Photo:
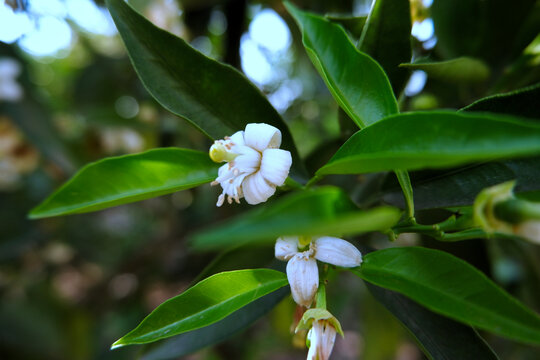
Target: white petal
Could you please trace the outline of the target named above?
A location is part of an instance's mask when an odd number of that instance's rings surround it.
[[[288,262],[286,270],[288,279],[290,286],[293,299],[298,304],[306,307],[310,306],[314,298],[318,288],[319,279],[317,263],[315,259],[309,256],[309,252],[295,254]]]
[[[281,134],[280,130],[270,125],[262,123],[251,123],[246,126],[245,131],[244,138],[245,144],[257,150],[262,153],[265,149],[270,148],[278,148],[281,144]]]
[[[290,152],[282,149],[266,149],[263,153],[260,168],[260,172],[267,181],[277,186],[283,185],[289,173],[292,162],[292,158]]]
[[[319,330],[320,338],[318,342],[318,347],[317,352],[319,356],[318,359],[321,360],[328,360],[332,351],[334,344],[336,336],[336,331],[328,322],[324,321],[316,321],[313,326],[315,328],[316,324],[321,326],[321,329]]]
[[[238,151],[239,155],[231,162],[234,167],[240,172],[249,174],[253,173],[259,169],[261,164],[261,154],[257,151],[247,146],[238,146],[240,147],[235,147],[235,151]]]
[[[244,131],[239,131],[235,133],[229,138],[229,139],[233,145],[234,146],[243,146],[245,145],[244,136]]]
[[[280,260],[284,260],[284,261],[288,260],[296,254],[298,253],[298,237],[289,236],[287,237],[281,237],[276,240],[275,249],[275,257]]]
[[[515,234],[520,236],[533,242],[540,245],[540,221],[535,221],[531,220],[519,224],[515,229]]]
[[[263,177],[259,171],[255,173],[250,175],[245,178],[242,184],[242,188],[245,199],[247,203],[253,205],[258,204],[264,202],[275,193],[275,186],[270,185]]]
[[[356,267],[360,265],[362,261],[362,257],[360,251],[353,245],[345,240],[333,237],[322,237],[315,240],[313,244],[315,252],[315,258],[320,261],[342,267]]]

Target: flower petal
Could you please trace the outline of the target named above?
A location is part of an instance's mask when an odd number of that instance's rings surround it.
[[[245,199],[247,203],[253,205],[258,204],[264,202],[275,193],[275,186],[270,185],[264,178],[260,172],[260,171],[246,177],[242,184],[242,188]]]
[[[315,258],[320,261],[342,267],[356,267],[360,265],[362,261],[362,256],[359,250],[353,245],[345,240],[333,237],[320,237],[313,242],[313,246],[315,251]]]
[[[239,146],[235,148],[240,154],[230,163],[241,173],[245,173],[249,174],[253,173],[259,169],[261,162],[261,154],[257,151],[247,146]]]
[[[266,149],[263,153],[260,168],[260,172],[267,181],[277,186],[283,185],[289,173],[290,168],[292,164],[292,158],[290,152],[282,149]]]
[[[229,139],[232,145],[235,146],[243,146],[245,145],[244,136],[244,131],[239,131],[235,133],[229,138]]]
[[[246,145],[251,147],[257,150],[262,153],[265,149],[270,148],[278,148],[281,144],[281,134],[280,130],[270,125],[262,123],[251,123],[246,126],[245,130],[244,139]]]
[[[280,260],[284,260],[284,261],[288,260],[296,254],[298,253],[298,237],[290,236],[285,237],[281,237],[276,240],[275,249],[275,257]]]
[[[315,259],[311,257],[309,252],[304,252],[302,253],[298,253],[291,258],[288,263],[286,268],[287,276],[290,286],[293,299],[297,304],[309,307],[313,300],[318,289],[319,277],[317,264]]]
[[[530,220],[521,223],[515,227],[515,234],[520,236],[536,244],[540,244],[540,221]]]

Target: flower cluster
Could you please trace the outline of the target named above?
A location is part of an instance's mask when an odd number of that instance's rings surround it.
[[[293,298],[297,304],[307,307],[311,305],[317,291],[319,283],[319,274],[316,260],[341,267],[356,267],[360,265],[362,261],[362,257],[360,251],[350,243],[342,239],[331,237],[320,237],[310,241],[300,237],[281,237],[277,239],[275,246],[275,257],[281,260],[288,261],[286,271]]]
[[[226,198],[229,203],[235,202],[239,203],[239,199],[244,197],[247,203],[253,205],[264,202],[275,193],[277,186],[283,185],[288,175],[292,162],[292,158],[290,152],[279,148],[281,144],[281,132],[276,128],[270,125],[261,123],[251,123],[246,126],[245,131],[240,131],[222,140],[216,140],[210,149],[210,157],[213,161],[227,163],[219,168],[218,176],[212,185],[220,184],[223,190],[217,201],[217,206],[221,206]]]
[[[216,205],[220,206],[227,200],[230,204],[234,201],[238,203],[241,198],[245,198],[246,202],[253,205],[264,202],[275,193],[277,186],[283,185],[288,175],[292,160],[290,152],[279,149],[281,142],[281,132],[275,127],[265,124],[248,124],[244,131],[240,131],[222,140],[217,140],[210,149],[210,158],[215,162],[227,162],[218,170],[218,176],[212,185],[221,185],[222,191]],[[342,239],[327,236],[314,238],[291,236],[278,238],[275,245],[275,257],[281,260],[288,261],[286,271],[294,302],[306,308],[310,308],[319,289],[319,272],[317,260],[329,264],[342,267],[358,267],[362,261],[362,256],[359,250],[350,243]],[[325,308],[325,299],[321,305],[318,296],[317,307],[306,311],[296,330],[308,330],[307,342],[309,347],[308,360],[327,360],[333,348],[337,332],[343,335],[339,322]]]

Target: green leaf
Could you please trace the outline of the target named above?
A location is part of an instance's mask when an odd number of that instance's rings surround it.
[[[452,60],[435,62],[424,61],[420,61],[413,63],[406,63],[400,64],[400,67],[409,69],[425,71],[429,77],[450,83],[467,84],[484,82],[490,77],[490,68],[481,60],[469,57],[461,57]]]
[[[501,289],[482,273],[464,261],[442,251],[416,247],[394,248],[377,251],[365,255],[361,267],[353,271],[364,280],[381,287],[399,292],[431,310],[470,325],[487,330],[501,336],[528,343],[540,344],[540,317]]]
[[[461,111],[470,112],[492,112],[511,115],[540,119],[540,108],[538,105],[538,99],[540,99],[540,83],[534,85],[507,93],[494,95],[480,99],[469,105],[459,110]]]
[[[152,349],[142,356],[140,360],[173,360],[206,347],[219,343],[229,338],[248,327],[275,307],[289,292],[288,288],[283,287],[254,301],[221,320],[213,324],[200,329],[181,334],[165,342],[156,348]]]
[[[435,208],[442,208],[471,205],[478,194],[484,188],[511,180],[517,179],[517,186],[515,190],[519,195],[527,197],[532,194],[540,192],[540,158],[535,157],[523,159],[515,159],[502,162],[493,162],[480,165],[476,164],[461,168],[435,171],[427,170],[411,173],[411,179],[415,196],[415,208],[419,210]],[[400,208],[405,206],[399,186],[390,176],[383,186],[385,190],[384,201]]]
[[[237,310],[259,298],[276,290],[288,284],[285,273],[268,269],[254,269],[219,273],[204,280],[179,295],[168,300],[159,306],[139,324],[136,328],[113,344],[112,349],[127,345],[148,343],[190,331],[202,328],[217,322]]]
[[[216,139],[223,138],[245,128],[246,124],[256,122],[269,124],[281,129],[284,149],[291,151],[293,159],[293,173],[303,175],[303,169],[292,138],[287,127],[277,112],[259,90],[236,69],[209,58],[194,49],[183,40],[155,26],[135,11],[124,0],[107,0],[106,4],[125,44],[134,67],[146,88],[163,107],[187,120],[211,138]]]
[[[316,175],[337,174],[354,174],[398,169],[409,170],[428,168],[444,168],[474,162],[513,157],[532,156],[540,153],[540,125],[532,122],[513,117],[491,114],[471,114],[437,111],[437,112],[398,113],[354,134],[338,151],[328,163],[318,171]]]
[[[349,235],[372,231],[383,231],[388,229],[399,220],[400,212],[396,208],[386,207],[381,207],[368,210],[359,211],[343,191],[338,188],[330,187],[322,187],[317,189],[297,192],[265,206],[251,211],[239,217],[212,228],[199,232],[193,236],[193,246],[202,249],[248,243],[274,241],[280,236],[295,235],[315,236],[328,235]]]
[[[210,182],[216,177],[219,165],[211,161],[207,153],[192,150],[175,148],[162,148],[136,154],[107,158],[88,165],[83,168],[44,201],[30,212],[29,217],[33,219],[55,216],[95,211],[110,207],[159,196],[186,189]]]
[[[358,45],[359,49],[372,57],[382,66],[389,78],[396,96],[400,94],[407,80],[408,74],[407,70],[398,66],[402,63],[411,61],[412,52],[411,45],[411,13],[409,0],[376,0],[373,5]]]
[[[303,43],[310,58],[336,100],[349,116],[362,128],[374,123],[387,116],[398,112],[398,107],[388,79],[379,65],[367,55],[357,50],[343,29],[338,25],[320,16],[302,11],[286,1],[285,5],[298,24],[302,34]]]
[[[360,38],[365,24],[367,20],[367,16],[354,16],[327,14],[329,15],[324,16],[329,20],[342,26],[356,39]]]
[[[410,332],[415,338],[425,353],[430,359],[445,360],[459,359],[464,360],[495,360],[499,358],[473,328],[434,313],[419,305],[401,294],[367,283],[367,287],[371,294],[391,312]]]

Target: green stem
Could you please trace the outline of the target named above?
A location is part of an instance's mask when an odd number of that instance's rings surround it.
[[[316,298],[316,307],[322,309],[326,309],[326,299],[325,280],[323,279],[320,283],[317,291]]]
[[[414,208],[413,191],[412,186],[408,172],[405,170],[394,170],[399,183],[402,189],[406,204],[407,208],[407,215],[409,219],[414,219]]]
[[[285,185],[292,189],[300,190],[304,188],[304,186],[290,177],[287,177],[285,181]]]
[[[309,188],[314,184],[321,180],[324,177],[320,175],[316,175],[312,178],[311,178],[305,186],[305,188]]]
[[[537,203],[515,198],[514,198],[501,202],[495,205],[494,212],[496,217],[500,219],[514,224],[522,222],[529,220],[536,220],[540,219],[540,203]]]

